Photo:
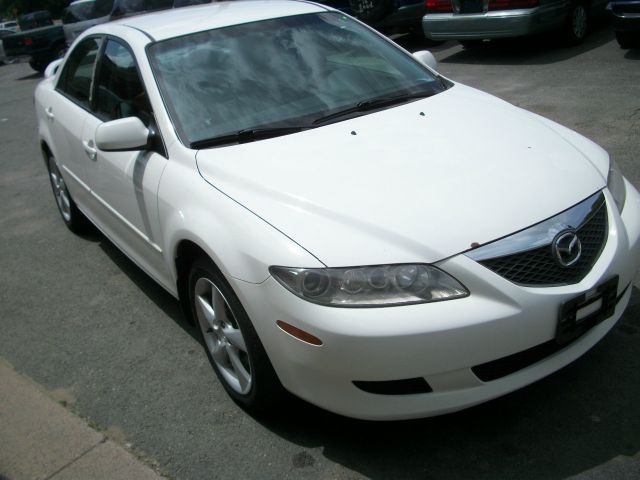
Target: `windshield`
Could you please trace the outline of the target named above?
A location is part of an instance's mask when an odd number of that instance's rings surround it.
[[[68,24],[75,23],[96,18],[93,14],[94,9],[93,8],[95,0],[86,0],[88,1],[75,2],[69,5],[69,6],[65,11],[62,20],[63,24]]]
[[[280,18],[217,29],[162,41],[150,46],[148,54],[164,99],[181,140],[188,145],[251,129],[308,126],[358,104],[382,97],[427,96],[440,92],[445,88],[439,78],[383,38],[340,13],[318,13]],[[363,115],[358,110],[351,115]]]

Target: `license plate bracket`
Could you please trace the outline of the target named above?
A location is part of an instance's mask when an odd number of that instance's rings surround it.
[[[617,301],[617,293],[619,278],[617,275],[593,289],[561,304],[555,339],[558,344],[562,345],[570,342],[580,336],[593,327],[612,315],[614,313]],[[597,302],[601,302],[601,306],[594,311],[590,307]],[[578,313],[588,311],[589,313],[581,317]]]

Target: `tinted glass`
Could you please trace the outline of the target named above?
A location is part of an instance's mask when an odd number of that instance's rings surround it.
[[[70,5],[65,11],[62,20],[64,24],[76,23],[82,21],[88,20],[94,18],[94,1],[87,1],[85,2],[75,3]]]
[[[187,6],[211,3],[211,0],[175,0],[173,5],[175,9],[176,8]]]
[[[92,16],[93,18],[97,18],[109,15],[111,14],[113,7],[113,0],[96,0],[94,6],[94,10]]]
[[[89,107],[91,87],[95,62],[100,46],[100,39],[96,38],[91,38],[83,41],[71,52],[65,64],[58,87],[62,91],[84,107]]]
[[[123,14],[138,13],[142,12],[146,10],[145,1],[143,0],[119,0],[117,4],[117,10],[121,10]]]
[[[147,0],[146,5],[146,9],[149,10],[153,10],[168,9],[172,7],[173,0]]]
[[[149,56],[165,100],[181,138],[185,144],[233,133],[245,129],[307,125],[317,118],[377,97],[427,92],[436,93],[444,89],[441,82],[423,66],[378,35],[341,14],[324,13],[287,17],[222,28],[158,42],[149,48]]]
[[[148,126],[151,111],[147,97],[137,70],[135,61],[129,50],[116,41],[108,40],[99,66],[95,94],[94,111],[99,117],[106,121],[133,116],[137,116]]]

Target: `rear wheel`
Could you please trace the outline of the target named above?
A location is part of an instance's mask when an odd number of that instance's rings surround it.
[[[465,50],[466,49],[471,49],[480,47],[483,43],[483,40],[475,39],[473,40],[459,40],[459,42]]]
[[[42,62],[38,60],[34,60],[32,57],[30,60],[29,58],[29,64],[32,69],[37,71],[38,72],[43,73],[46,67],[46,65]]]
[[[257,412],[272,408],[283,399],[285,393],[253,326],[239,300],[224,277],[208,258],[200,258],[193,264],[189,277],[189,300],[193,317],[208,359],[226,391],[237,403],[246,409]]]
[[[71,196],[68,190],[63,177],[58,167],[54,157],[50,155],[47,161],[50,182],[58,209],[66,226],[75,233],[80,233],[85,231],[90,224],[88,220],[78,208]]]
[[[587,33],[589,26],[589,18],[586,5],[580,2],[576,2],[571,4],[569,12],[563,31],[564,36],[567,42],[571,45],[577,45],[583,41]]]

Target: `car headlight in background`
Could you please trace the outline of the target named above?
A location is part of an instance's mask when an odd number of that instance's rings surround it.
[[[619,212],[621,213],[624,207],[626,196],[626,189],[623,177],[619,168],[615,162],[611,159],[607,182],[607,186],[615,201]]]
[[[469,295],[468,290],[454,278],[436,267],[423,264],[400,264],[358,267],[312,269],[273,266],[269,269],[274,278],[294,294],[306,300],[323,305],[341,307],[377,307],[432,302],[461,298]]]

